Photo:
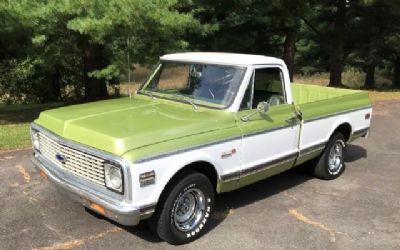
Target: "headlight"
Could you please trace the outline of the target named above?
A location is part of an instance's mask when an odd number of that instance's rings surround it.
[[[121,168],[117,166],[107,163],[104,164],[105,176],[105,181],[107,188],[114,190],[118,192],[122,193],[123,189],[123,177]]]
[[[40,147],[39,132],[35,130],[31,130],[32,141],[32,145],[35,150],[40,151]]]

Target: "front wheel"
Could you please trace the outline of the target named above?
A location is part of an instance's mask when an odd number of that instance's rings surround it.
[[[337,132],[332,135],[328,143],[321,156],[317,160],[312,170],[313,174],[317,177],[322,179],[331,180],[336,178],[340,176],[344,172],[345,168],[346,144],[344,136],[340,133]]]
[[[214,206],[214,191],[213,186],[207,177],[203,174],[191,172],[185,175],[170,186],[166,193],[162,204],[156,209],[155,213],[149,221],[151,227],[158,235],[162,239],[170,243],[175,245],[188,243],[200,237],[204,233]]]

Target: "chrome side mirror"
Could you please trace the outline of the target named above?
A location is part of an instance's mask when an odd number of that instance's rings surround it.
[[[268,112],[270,106],[268,102],[259,102],[257,106],[257,111],[249,114],[245,116],[241,117],[241,120],[245,122],[249,121],[251,117],[257,114],[264,115]]]
[[[268,102],[263,101],[263,102],[258,103],[257,108],[258,112],[261,114],[266,114],[268,111],[270,106]]]

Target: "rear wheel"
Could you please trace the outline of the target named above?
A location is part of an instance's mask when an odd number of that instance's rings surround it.
[[[192,241],[204,234],[211,214],[214,206],[214,191],[213,186],[207,177],[202,174],[194,172],[189,172],[169,186],[164,198],[160,201],[164,204],[160,204],[155,213],[149,221],[151,227],[158,235],[162,239],[172,244],[184,244]]]
[[[331,137],[328,143],[321,156],[316,160],[316,164],[313,166],[312,173],[317,177],[322,179],[331,180],[336,178],[340,176],[344,172],[345,168],[345,162],[346,150],[347,146],[345,141],[345,137],[340,133],[336,131]]]

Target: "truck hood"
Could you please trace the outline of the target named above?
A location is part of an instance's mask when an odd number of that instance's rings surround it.
[[[138,95],[133,98],[122,98],[64,107],[42,112],[35,123],[66,139],[70,140],[102,150],[120,156],[129,151],[135,149],[166,141],[234,126],[235,121],[232,113],[221,111],[202,108],[196,110],[190,105],[180,103],[161,99],[153,100],[146,96],[140,96]]]

